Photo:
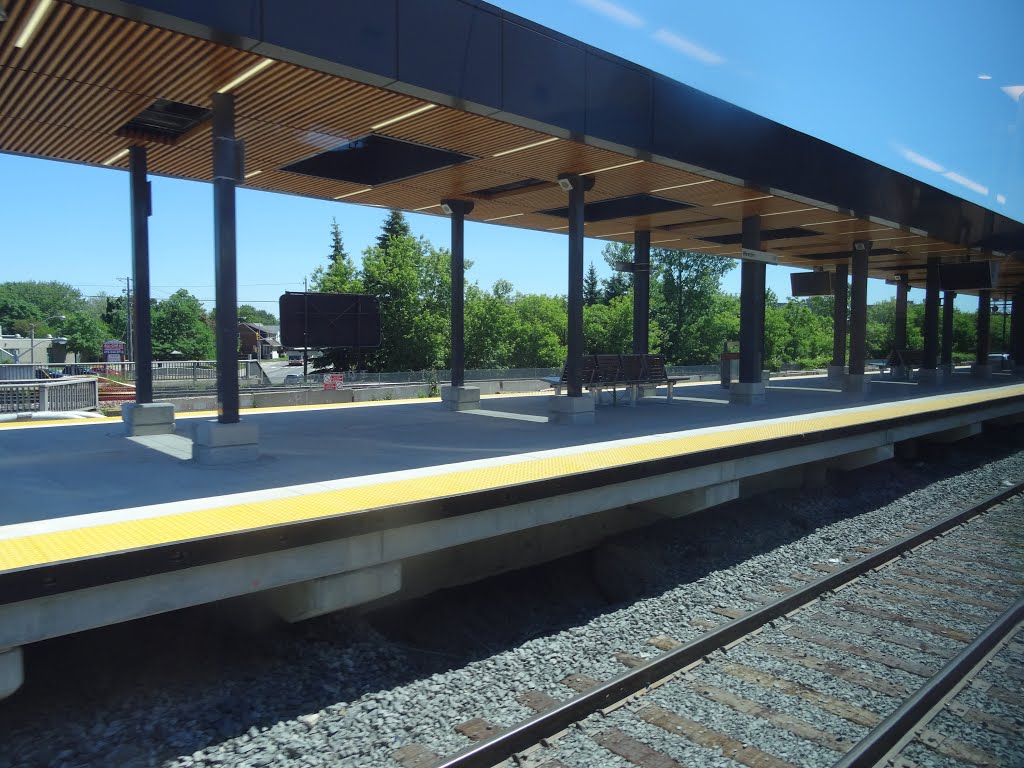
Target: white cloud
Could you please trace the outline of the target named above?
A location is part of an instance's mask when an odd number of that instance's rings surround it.
[[[944,173],[944,177],[975,192],[982,195],[988,195],[989,189],[981,184],[952,171]]]
[[[703,63],[711,65],[718,65],[725,61],[724,57],[674,33],[662,27],[653,34],[654,39],[671,48]]]
[[[919,166],[931,171],[939,173],[945,172],[945,168],[941,165],[932,160],[905,147],[899,146],[897,148],[901,155],[907,160]]]
[[[1004,204],[1006,203],[1006,199],[1005,195],[1001,194],[997,194],[996,199],[999,204]]]
[[[628,27],[637,28],[645,26],[645,20],[626,9],[608,0],[576,0],[579,4],[614,21]]]

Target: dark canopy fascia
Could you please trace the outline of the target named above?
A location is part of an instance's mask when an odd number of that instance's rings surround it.
[[[75,0],[82,5],[556,135],[701,172],[770,193],[777,190],[860,217],[871,217],[928,233],[932,237],[967,246],[1008,251],[1024,249],[1024,225],[968,201],[478,0],[168,0]]]

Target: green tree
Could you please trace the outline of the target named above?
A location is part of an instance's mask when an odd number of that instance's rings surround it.
[[[798,363],[807,367],[821,367],[827,365],[831,358],[832,348],[832,319],[830,314],[815,309],[823,309],[821,302],[814,303],[809,299],[791,299],[781,307],[781,315],[786,325],[786,334],[778,360],[779,365],[787,363]],[[818,300],[823,297],[811,297]]]
[[[412,236],[410,227],[402,212],[395,210],[391,210],[387,219],[382,226],[382,230],[377,239],[376,246],[381,249],[386,250],[390,245],[391,240],[397,238],[408,238]]]
[[[100,320],[87,312],[77,312],[66,317],[65,321],[61,325],[61,334],[68,339],[67,347],[69,351],[76,353],[86,360],[95,360],[99,358],[103,343],[107,338],[107,330],[103,325]]]
[[[539,294],[520,294],[515,297],[514,308],[518,318],[517,331],[513,338],[509,366],[518,368],[539,367],[557,368],[563,365],[566,357],[567,322],[567,305],[564,297]]]
[[[336,293],[359,293],[362,289],[357,269],[348,253],[345,249],[341,232],[336,219],[332,219],[331,232],[331,247],[326,268],[322,266],[316,267],[311,276],[311,283],[314,291]]]
[[[634,259],[634,250],[633,245],[626,243],[607,243],[602,250],[602,255],[608,265],[612,270],[611,276],[602,281],[602,293],[601,300],[606,304],[610,304],[612,300],[625,295],[630,290],[630,281],[623,272],[619,272],[615,267],[618,262],[632,263]]]
[[[633,330],[633,296],[631,288],[626,294],[614,297],[608,304],[597,304],[584,308],[584,336],[586,354],[628,354],[632,352]],[[651,320],[649,324],[649,337],[651,344],[651,352],[658,352],[660,331],[656,321]]]
[[[172,359],[172,352],[179,352],[187,359],[212,359],[214,355],[214,335],[207,322],[206,314],[199,300],[181,288],[167,299],[157,302],[152,311],[152,341],[153,355],[155,359]]]
[[[279,322],[277,316],[266,310],[256,308],[248,304],[241,304],[237,310],[237,314],[239,322],[254,323],[266,325],[275,325]],[[215,326],[215,311],[211,311],[211,324]]]
[[[504,368],[509,366],[512,356],[515,339],[520,335],[519,318],[515,306],[512,284],[505,280],[498,280],[490,291],[484,291],[474,284],[468,287],[465,308],[465,356],[467,368]]]
[[[600,283],[596,269],[591,261],[584,277],[583,290],[583,301],[586,306],[591,306],[597,303],[601,300]]]
[[[68,284],[57,281],[17,281],[0,283],[0,326],[15,333],[29,334],[30,323],[36,323],[36,335],[53,334],[60,325],[56,321],[46,321],[46,317],[65,316],[87,309],[86,302],[79,290]]]
[[[723,341],[710,332],[715,323],[713,318],[721,277],[736,265],[731,259],[695,252],[654,248],[651,253],[656,291],[652,290],[652,313],[661,329],[661,348],[670,362],[677,364],[702,364],[717,361]]]

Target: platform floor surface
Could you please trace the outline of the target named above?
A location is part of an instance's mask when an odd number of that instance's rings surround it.
[[[617,407],[605,392],[593,425],[548,424],[548,395],[500,396],[482,399],[482,413],[446,411],[437,400],[304,407],[243,412],[243,419],[259,426],[261,455],[255,461],[225,466],[203,466],[187,460],[190,436],[199,417],[179,416],[176,435],[154,440],[126,440],[121,420],[109,419],[54,425],[37,422],[0,427],[0,477],[5,478],[5,490],[0,500],[0,539],[6,526],[106,511],[446,465],[665,434],[841,410],[1019,384],[1019,380],[1000,373],[985,383],[959,371],[952,382],[936,389],[876,377],[866,400],[852,400],[821,377],[782,378],[769,382],[766,404],[755,406],[729,405],[727,390],[713,383],[677,387],[671,403],[663,395],[642,399],[635,408],[624,405],[621,391]]]

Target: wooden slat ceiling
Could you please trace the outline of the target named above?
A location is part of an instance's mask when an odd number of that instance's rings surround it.
[[[377,134],[471,155],[476,159],[363,191],[365,186],[282,171],[287,165],[370,133],[373,126],[427,105],[419,99],[278,61],[236,88],[236,134],[246,144],[246,187],[324,199],[357,193],[340,201],[440,215],[441,198],[472,198],[471,192],[532,178],[554,183],[561,173],[592,174],[596,182],[587,202],[647,193],[693,205],[683,210],[586,224],[586,236],[631,243],[634,230],[651,229],[652,244],[737,257],[741,247],[700,240],[703,236],[738,235],[743,216],[762,215],[762,230],[804,227],[820,235],[766,241],[763,245],[788,266],[829,268],[848,259],[854,240],[872,239],[871,276],[886,278],[907,271],[912,285],[923,286],[925,258],[932,254],[949,263],[984,257],[963,247],[766,192],[721,181],[562,138],[511,154],[506,151],[552,138],[546,134],[440,105],[377,130]],[[0,151],[125,169],[128,159],[108,160],[132,143],[118,131],[157,98],[209,108],[212,93],[264,59],[250,53],[61,2],[55,3],[27,47],[15,49],[14,42],[35,5],[35,0],[8,2],[8,20],[0,26]],[[543,231],[565,232],[565,219],[538,212],[566,206],[566,195],[555,184],[476,203],[468,219]],[[151,173],[207,181],[212,175],[210,127],[207,122],[174,143],[148,142]],[[1024,280],[1024,266],[1007,260],[1000,282],[1010,287]]]

